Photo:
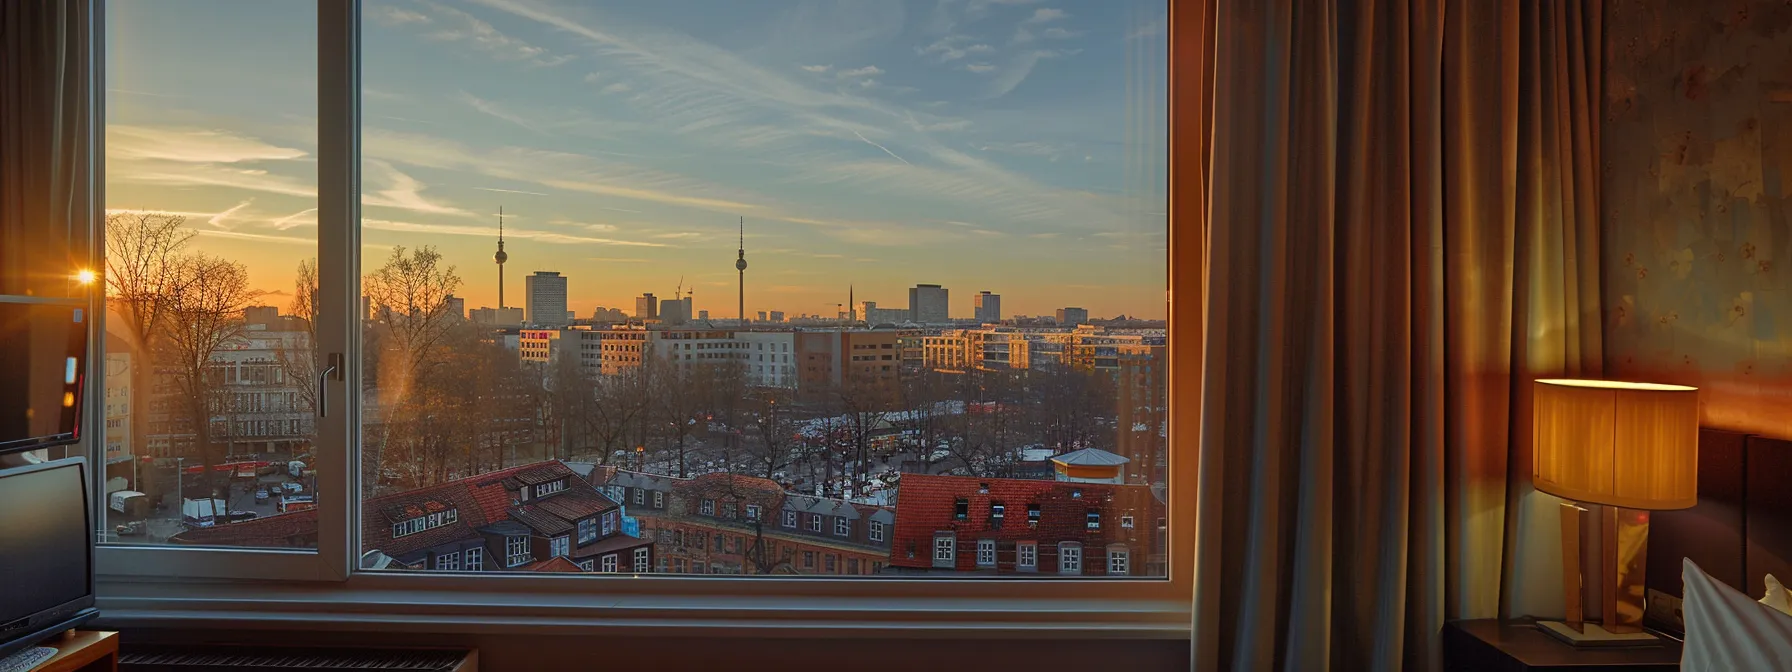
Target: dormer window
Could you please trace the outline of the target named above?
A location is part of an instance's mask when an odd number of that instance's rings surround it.
[[[954,514],[955,519],[960,520],[964,520],[968,518],[968,500],[962,497],[956,499],[955,503]]]
[[[1027,521],[1029,525],[1037,525],[1040,520],[1040,508],[1038,504],[1028,504]]]
[[[758,521],[760,516],[760,506],[749,504],[745,506],[747,520],[752,521]]]
[[[433,512],[399,521],[392,526],[392,533],[394,539],[403,537],[455,523],[458,519],[458,509],[450,509]]]
[[[711,516],[715,516],[715,501],[712,499],[702,499],[700,505],[700,511],[701,515]]]
[[[566,484],[564,480],[556,480],[534,485],[534,498],[539,499],[553,494],[562,491],[566,488]],[[528,493],[528,487],[526,485],[523,491],[526,500]]]

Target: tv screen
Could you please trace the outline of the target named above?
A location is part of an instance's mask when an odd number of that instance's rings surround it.
[[[0,454],[73,443],[79,439],[79,421],[82,408],[88,326],[84,307],[70,302],[19,297],[0,297],[0,368],[6,384],[0,386]]]
[[[84,459],[79,457],[0,470],[0,658],[94,615],[91,566],[93,533],[90,525]]]

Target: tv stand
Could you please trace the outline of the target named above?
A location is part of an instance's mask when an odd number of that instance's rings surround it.
[[[116,632],[102,631],[69,630],[40,642],[38,646],[50,647],[58,649],[57,654],[31,672],[116,672],[118,655],[118,636]]]

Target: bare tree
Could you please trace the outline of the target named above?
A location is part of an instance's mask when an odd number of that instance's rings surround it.
[[[747,416],[755,440],[744,442],[740,451],[745,465],[755,475],[775,480],[777,472],[791,464],[795,432],[793,396],[788,389],[770,387],[756,390],[749,399],[751,406]]]
[[[395,246],[387,261],[378,269],[364,277],[363,286],[369,301],[376,307],[378,340],[383,346],[375,373],[386,427],[381,440],[374,443],[370,462],[375,473],[382,479],[386,470],[386,446],[395,441],[423,441],[427,439],[411,430],[417,429],[426,394],[413,394],[421,373],[438,353],[440,343],[456,323],[447,313],[447,298],[459,289],[461,281],[453,266],[441,265],[441,254],[430,245],[416,249],[407,255],[405,247]],[[416,452],[422,445],[411,445],[406,452]]]
[[[596,448],[601,453],[598,458],[599,464],[608,464],[618,450],[628,450],[627,439],[635,432],[643,417],[646,407],[645,398],[646,369],[637,367],[609,376],[601,376],[592,381],[593,386],[590,403],[581,410],[578,420],[585,433],[593,439]]]
[[[836,391],[844,416],[847,431],[848,453],[843,456],[848,463],[847,475],[852,485],[852,497],[867,495],[870,483],[870,458],[874,455],[872,443],[875,436],[890,429],[887,419],[891,412],[895,391],[889,381],[866,374],[848,374]]]
[[[176,389],[201,457],[206,483],[215,491],[213,468],[217,461],[212,418],[226,410],[229,399],[221,371],[211,360],[225,345],[241,336],[243,329],[242,310],[258,293],[249,288],[247,270],[242,264],[201,254],[183,258],[174,268],[175,288],[162,309],[165,313],[160,320],[160,360],[173,370]]]
[[[182,278],[177,271],[183,260],[183,250],[195,233],[184,228],[184,217],[154,212],[127,212],[107,215],[106,221],[106,273],[107,303],[133,350],[129,371],[134,398],[131,409],[131,449],[141,454],[147,449],[148,407],[149,374],[156,368],[151,359],[169,306]]]
[[[708,405],[704,366],[690,366],[664,361],[650,353],[643,358],[649,384],[655,391],[652,422],[664,429],[675,461],[676,476],[680,478],[688,477],[688,451],[690,439],[698,430],[706,428]]]
[[[921,473],[929,473],[935,461],[933,455],[948,441],[953,419],[963,412],[963,404],[950,402],[951,389],[945,378],[949,375],[931,371],[922,371],[905,377],[899,388],[903,411],[901,420],[892,424],[905,433],[905,445],[915,453]]]
[[[303,382],[296,387],[305,411],[315,411],[318,402],[317,387],[322,357],[317,336],[318,296],[318,271],[317,262],[315,258],[301,261],[296,271],[293,297],[289,305],[289,312],[303,321],[306,340],[303,348],[288,347],[289,340],[282,338],[275,357],[286,376]]]
[[[1027,407],[1031,428],[1035,430],[1044,446],[1058,453],[1101,446],[1105,437],[1111,440],[1112,434],[1105,431],[1100,417],[1104,409],[1111,408],[1115,393],[1113,379],[1099,372],[1078,370],[1067,367],[1051,367],[1028,373],[1034,392]]]

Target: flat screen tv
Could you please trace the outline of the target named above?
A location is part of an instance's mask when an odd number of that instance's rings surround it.
[[[92,557],[94,547],[85,459],[77,457],[0,470],[0,658],[93,618],[98,613],[94,608]]]
[[[10,296],[0,298],[0,454],[75,443],[79,440],[89,323],[83,303]]]

